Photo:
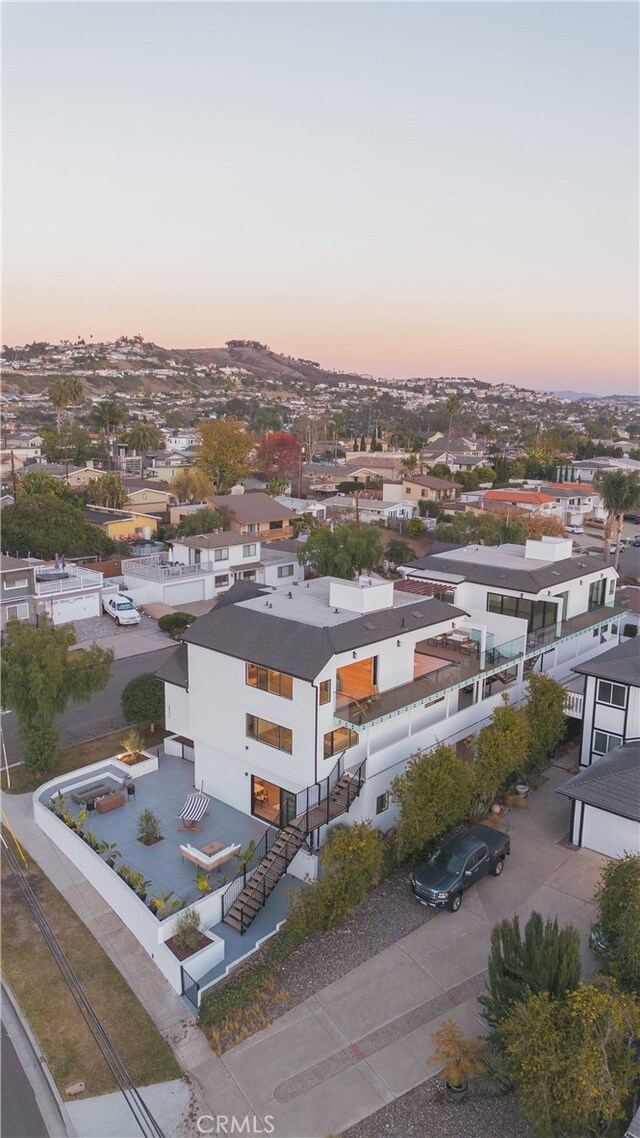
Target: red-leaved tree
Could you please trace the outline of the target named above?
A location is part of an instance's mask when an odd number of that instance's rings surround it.
[[[257,448],[256,467],[270,480],[285,479],[289,480],[298,472],[301,454],[300,442],[290,434],[282,432],[266,432],[261,437]]]

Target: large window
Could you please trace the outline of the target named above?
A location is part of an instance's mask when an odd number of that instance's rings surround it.
[[[520,618],[527,620],[529,632],[556,625],[557,619],[557,605],[550,601],[535,601],[521,597],[517,597],[494,593],[487,593],[487,611]]]
[[[28,603],[23,603],[24,604],[9,605],[6,610],[7,620],[11,620],[13,619],[22,621],[28,619],[29,615],[29,607]]]
[[[246,663],[246,683],[251,686],[288,699],[292,699],[292,677],[286,674],[250,663]]]
[[[229,556],[229,551],[228,547],[226,548],[218,548],[214,550],[214,561],[217,562],[228,560]]]
[[[606,754],[613,749],[622,744],[622,737],[605,732],[595,730],[593,740],[593,753],[602,755]]]
[[[28,587],[28,577],[22,578],[5,578],[4,585],[5,591],[10,590],[19,590],[17,589],[26,590]]]
[[[246,737],[252,738],[274,748],[292,754],[292,731],[289,729],[252,715],[246,714]]]
[[[256,556],[256,548],[257,548],[255,544],[246,544],[248,545],[243,545],[242,549],[243,557]]]
[[[269,529],[273,531],[274,530],[279,530],[283,529],[283,520],[273,521],[269,523]]]
[[[294,572],[294,567],[293,563],[288,565],[278,566],[277,571],[277,578],[283,578],[293,576]]]
[[[599,580],[591,583],[589,590],[589,597],[588,606],[589,610],[600,607],[604,604],[606,594],[607,584],[607,580]]]
[[[626,687],[621,684],[612,683],[608,681],[599,680],[597,687],[597,702],[620,708],[626,707]]]
[[[348,728],[343,728],[338,728],[324,735],[324,757],[327,758],[339,753],[356,744],[358,740],[358,733]]]
[[[229,583],[229,574],[223,574],[219,575],[215,575],[214,582],[216,588],[228,587]]]

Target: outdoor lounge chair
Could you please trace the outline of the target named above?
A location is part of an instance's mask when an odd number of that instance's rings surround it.
[[[207,874],[227,861],[236,856],[240,852],[241,848],[240,844],[230,845],[210,855],[206,855],[200,850],[188,844],[180,846],[180,851],[182,858],[190,861],[201,869]]]
[[[178,818],[184,824],[177,829],[180,830],[200,830],[201,828],[197,824],[208,812],[209,796],[201,790],[188,796]]]

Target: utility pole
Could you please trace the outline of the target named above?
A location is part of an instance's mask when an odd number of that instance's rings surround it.
[[[14,452],[12,449],[11,454],[11,478],[14,500],[17,496],[17,481],[18,483],[17,475],[15,469],[15,465]]]

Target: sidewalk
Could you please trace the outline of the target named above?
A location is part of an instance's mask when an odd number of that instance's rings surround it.
[[[604,858],[585,850],[573,850],[562,844],[569,827],[569,806],[554,790],[568,778],[569,755],[563,766],[549,767],[545,784],[528,799],[528,807],[506,816],[513,850],[501,878],[486,877],[466,895],[457,915],[444,911],[373,958],[336,980],[262,1031],[217,1059],[179,1000],[130,933],[72,865],[46,839],[32,821],[30,797],[5,798],[5,808],[16,833],[110,955],[173,1048],[181,1067],[195,1079],[189,1134],[197,1134],[194,1120],[199,1113],[273,1120],[275,1138],[316,1138],[346,1129],[430,1077],[435,1070],[425,1064],[432,1050],[430,1034],[445,1016],[455,1019],[472,1035],[484,1033],[477,1000],[484,987],[491,929],[498,920],[518,912],[525,921],[533,909],[577,926],[581,934],[585,976],[595,967],[586,939],[593,916],[591,898]]]

